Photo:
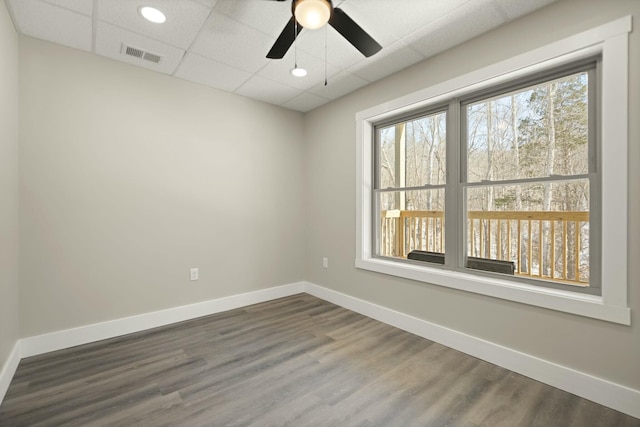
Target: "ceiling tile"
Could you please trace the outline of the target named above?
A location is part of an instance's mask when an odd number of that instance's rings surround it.
[[[256,74],[258,75],[301,90],[305,90],[324,82],[325,76],[325,70],[324,61],[303,52],[297,52],[297,64],[302,68],[307,69],[308,75],[304,77],[295,77],[291,75],[290,70],[295,66],[295,53],[292,47],[283,59],[275,60],[269,60],[269,63]],[[327,64],[327,76],[331,77],[340,71],[337,67]]]
[[[95,49],[97,54],[145,68],[167,74],[172,74],[180,62],[184,54],[184,50],[177,48],[130,31],[125,30],[106,23],[99,23],[96,32],[96,45]],[[122,46],[123,44],[155,54],[163,57],[158,64],[145,60],[127,55],[122,52]]]
[[[235,90],[251,77],[251,74],[195,54],[189,53],[183,59],[174,75],[184,79],[230,92]]]
[[[209,18],[191,48],[192,52],[211,59],[219,61],[248,72],[255,72],[266,65],[268,61],[266,55],[275,40],[257,30],[240,23],[226,16],[214,11]]]
[[[384,54],[379,56],[378,54],[364,59],[348,69],[348,71],[369,81],[375,81],[408,67],[424,59],[424,56],[418,53],[402,41],[399,41],[384,49]]]
[[[329,99],[336,99],[344,95],[368,84],[369,82],[351,73],[344,71],[342,71],[330,79],[325,87],[324,83],[317,85],[308,92],[310,92],[318,96]]]
[[[457,9],[446,16],[407,37],[403,41],[426,57],[435,55],[500,25],[505,22],[503,15],[495,6],[492,0],[477,0],[468,3],[463,7]]]
[[[512,20],[520,17],[533,11],[553,3],[556,0],[531,0],[518,2],[511,0],[494,0],[495,5],[504,12],[509,20]]]
[[[90,18],[69,10],[36,0],[10,0],[9,4],[17,25],[22,33],[27,35],[81,50],[90,51],[92,40],[92,22]]]
[[[97,13],[100,20],[165,43],[185,49],[189,47],[209,15],[211,9],[193,1],[189,0],[99,0]],[[165,23],[161,24],[152,23],[143,18],[137,10],[142,6],[151,6],[160,10],[166,15],[167,19]]]
[[[212,8],[217,4],[218,0],[193,0],[209,8]]]
[[[383,46],[405,37],[471,0],[392,0],[348,0],[340,7],[353,19],[374,36],[379,31],[382,41],[378,40]],[[391,40],[384,40],[385,33],[393,36]]]
[[[306,92],[283,104],[283,107],[298,111],[305,112],[311,111],[313,109],[325,104],[329,102],[330,100]]]
[[[88,16],[92,16],[93,8],[93,1],[81,0],[44,0],[45,2],[65,8],[82,14]]]
[[[294,98],[302,93],[301,91],[279,83],[264,78],[259,76],[254,76],[246,82],[238,89],[234,92],[237,94],[275,104],[281,105]]]
[[[279,35],[291,17],[291,1],[285,1],[281,2],[264,0],[219,0],[216,5],[215,11],[226,15],[253,28],[257,29],[275,38]]]

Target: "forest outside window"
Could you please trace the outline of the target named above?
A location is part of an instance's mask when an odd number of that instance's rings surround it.
[[[625,324],[631,324],[627,298],[627,248],[628,46],[631,18],[627,17],[358,113],[357,132],[356,267],[410,279]]]

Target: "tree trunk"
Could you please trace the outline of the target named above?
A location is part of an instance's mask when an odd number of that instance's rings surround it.
[[[493,105],[493,101],[487,101],[487,170],[486,179],[493,182],[495,175],[494,156],[493,113],[492,109]],[[491,258],[491,244],[490,246],[491,238],[489,224],[487,220],[487,225],[485,228],[485,254],[481,256],[487,258]],[[494,190],[493,186],[486,187],[487,192],[486,195],[486,211],[490,211],[494,210]]]
[[[406,183],[406,146],[405,123],[402,123],[395,126],[395,187],[398,188],[405,187]],[[404,210],[406,206],[406,193],[401,191],[396,193],[395,201],[396,205],[396,209]]]
[[[429,120],[430,122],[431,138],[429,142],[428,155],[428,183],[433,185],[434,177],[435,143],[437,132],[437,123],[435,117],[431,117]],[[427,203],[427,210],[433,210],[433,190],[428,190]]]
[[[556,146],[555,127],[555,99],[557,91],[557,83],[550,84],[547,104],[548,114],[548,135],[546,159],[546,166],[545,175],[550,177],[554,172],[554,167]],[[552,197],[552,183],[547,183],[544,188],[543,205],[543,209],[546,211],[550,210]]]
[[[513,136],[512,143],[512,147],[514,156],[515,172],[515,179],[520,179],[520,162],[519,141],[518,118],[518,107],[515,95],[511,95],[511,124]],[[528,271],[528,259],[526,255],[526,243],[523,238],[520,243],[520,247],[521,259],[517,260],[519,271]],[[517,212],[522,211],[522,188],[518,184],[515,188],[515,208]]]
[[[548,115],[548,135],[546,159],[546,165],[545,176],[551,176],[554,172],[554,167],[556,146],[555,123],[555,99],[557,91],[557,83],[550,83],[547,103]],[[549,182],[544,185],[543,206],[543,211],[550,211],[553,191],[553,184]],[[550,244],[542,245],[545,240],[549,243],[550,236],[550,222],[545,221],[539,237],[538,251],[543,251],[543,246],[549,248]],[[544,262],[544,266],[539,266],[541,273],[550,277],[553,260],[550,259],[550,250],[547,251],[543,258]],[[550,242],[552,245],[555,242]]]

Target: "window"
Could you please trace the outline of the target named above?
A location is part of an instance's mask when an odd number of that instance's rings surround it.
[[[596,213],[599,197],[595,190],[599,181],[597,162],[597,130],[595,120],[597,113],[597,60],[591,64],[541,78],[534,84],[527,84],[509,91],[499,90],[490,96],[484,95],[461,103],[462,121],[462,181],[463,196],[460,201],[466,212],[465,249],[466,256],[510,263],[512,272],[516,277],[535,278],[538,286],[575,286],[573,290],[599,294],[599,283],[590,280],[590,270],[596,269],[599,258],[591,255],[591,244],[599,227]]]
[[[626,250],[616,238],[626,242],[627,63],[626,48],[631,18],[625,18],[482,70],[455,79],[358,114],[358,140],[357,267],[421,281],[621,323],[631,323],[626,297]]]
[[[376,187],[374,191],[378,208],[380,227],[374,231],[378,233],[376,249],[376,255],[405,258],[412,249],[424,249],[444,253],[444,218],[447,164],[446,166],[446,111],[437,111],[411,119],[380,126],[376,128]]]

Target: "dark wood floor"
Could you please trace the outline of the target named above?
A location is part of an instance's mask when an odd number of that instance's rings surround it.
[[[152,330],[50,353],[22,360],[0,409],[0,426],[200,426],[359,426],[403,427],[411,426],[640,426],[640,420],[628,416],[310,296],[302,294]]]

